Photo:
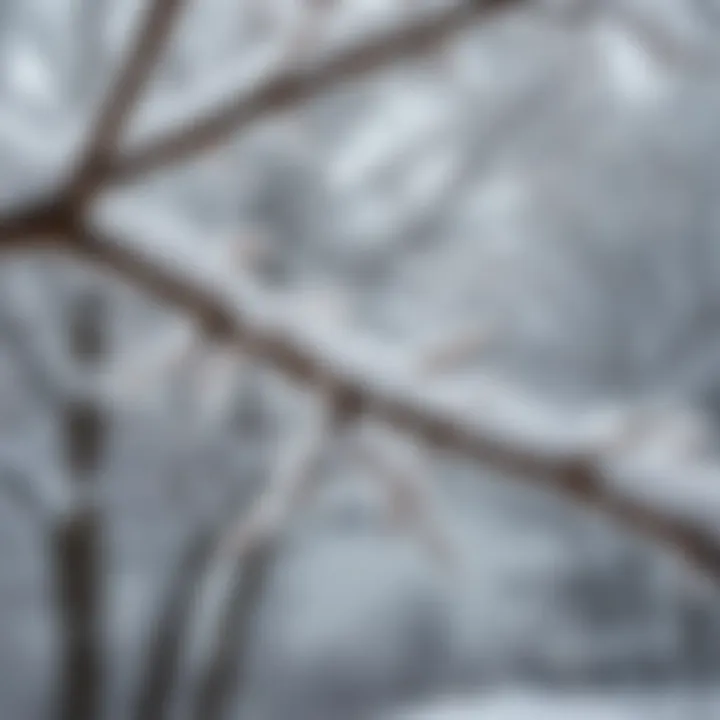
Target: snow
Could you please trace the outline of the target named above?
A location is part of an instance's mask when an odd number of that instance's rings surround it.
[[[401,710],[395,714],[383,716],[378,720],[626,720],[641,720],[648,717],[657,720],[685,720],[693,710],[700,713],[702,708],[706,714],[697,717],[715,717],[720,710],[720,695],[693,691],[660,691],[652,693],[602,694],[557,693],[524,691],[491,692],[488,698],[472,699],[448,698],[418,710]]]

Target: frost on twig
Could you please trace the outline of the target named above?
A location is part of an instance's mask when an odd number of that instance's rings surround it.
[[[267,486],[247,515],[243,515],[227,533],[220,550],[220,555],[227,554],[233,556],[242,555],[257,544],[269,541],[284,527],[291,514],[310,493],[313,486],[317,483],[319,466],[328,442],[333,433],[335,421],[332,399],[323,398],[316,417],[311,420],[290,439],[288,447],[277,453],[277,466]]]
[[[682,519],[716,535],[720,513],[720,462],[711,428],[707,419],[695,410],[680,403],[656,401],[639,406],[626,413],[617,423],[617,432],[607,435],[600,458],[607,469],[607,484],[621,493],[672,517]]]
[[[267,484],[249,510],[242,501],[239,507],[231,507],[218,522],[203,525],[191,535],[159,605],[153,636],[146,653],[147,663],[138,692],[133,720],[163,720],[171,715],[172,703],[187,657],[199,656],[194,664],[198,674],[190,694],[193,698],[191,718],[210,720],[218,717],[227,701],[230,689],[242,667],[254,613],[267,575],[270,570],[278,542],[291,513],[307,495],[317,478],[318,464],[332,435],[334,423],[332,408],[323,402],[300,432],[290,438],[288,447],[276,452],[277,464]]]
[[[292,515],[312,493],[320,478],[320,463],[342,422],[331,397],[324,396],[314,417],[291,438],[290,447],[277,453],[277,466],[266,487],[248,511],[243,511],[222,531],[206,575],[204,592],[206,628],[202,634],[205,639],[192,715],[195,720],[214,720],[220,717],[238,681],[242,687],[245,681],[246,669],[245,665],[254,615],[283,534]]]
[[[400,529],[416,536],[434,560],[444,567],[453,564],[456,559],[454,550],[447,526],[443,521],[437,500],[433,495],[428,478],[428,468],[421,449],[406,438],[401,438],[389,428],[383,428],[383,433],[368,434],[360,439],[359,450],[362,460],[371,467],[371,476],[379,485],[388,505],[391,522]]]

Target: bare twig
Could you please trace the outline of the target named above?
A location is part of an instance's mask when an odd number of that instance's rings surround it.
[[[64,197],[59,193],[48,198],[43,197],[23,204],[4,213],[0,213],[0,252],[25,251],[32,251],[50,249],[60,249],[63,242],[61,237],[70,226],[70,217]]]
[[[125,63],[120,70],[96,119],[81,166],[79,184],[94,181],[98,166],[109,160],[132,113],[143,89],[151,77],[152,71],[164,48],[167,39],[184,5],[184,0],[153,0],[129,52]]]
[[[197,112],[178,128],[169,130],[158,137],[141,143],[122,155],[107,172],[107,182],[127,181],[172,163],[180,162],[214,146],[243,127],[267,115],[295,107],[339,86],[393,64],[416,57],[438,46],[479,19],[488,17],[502,9],[519,4],[523,0],[465,0],[444,11],[411,25],[385,33],[379,37],[343,51],[329,60],[307,70],[285,69],[247,95],[228,99],[214,107]]]

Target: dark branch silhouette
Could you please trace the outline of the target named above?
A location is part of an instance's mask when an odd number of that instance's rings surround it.
[[[111,87],[94,123],[81,165],[77,182],[85,190],[96,191],[97,173],[112,156],[131,116],[160,56],[184,5],[184,0],[154,0],[147,11],[142,25],[124,63]]]
[[[174,163],[187,160],[201,152],[210,149],[250,124],[266,116],[294,108],[338,87],[403,61],[411,60],[430,52],[479,20],[488,19],[500,10],[521,4],[525,0],[465,0],[447,10],[407,26],[387,32],[378,37],[341,51],[331,58],[306,69],[289,67],[263,83],[248,94],[233,96],[208,109],[203,108],[190,114],[185,122],[122,153],[108,170],[109,182],[124,182]]]

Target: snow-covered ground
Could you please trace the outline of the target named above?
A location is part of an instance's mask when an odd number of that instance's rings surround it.
[[[480,698],[447,697],[419,708],[405,708],[385,716],[381,720],[620,720],[713,720],[720,717],[720,691],[712,693],[688,690],[672,692],[609,694],[562,694],[522,691],[507,691],[499,693],[492,693]]]

